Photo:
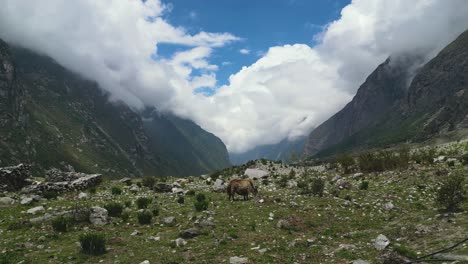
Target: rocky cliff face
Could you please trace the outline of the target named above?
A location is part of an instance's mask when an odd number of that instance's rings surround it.
[[[407,141],[420,141],[445,135],[456,130],[460,131],[467,128],[468,96],[466,92],[468,80],[468,30],[443,50],[433,59],[417,71],[408,88],[406,84],[411,72],[413,63],[387,61],[376,69],[361,87],[352,101],[343,109],[312,132],[309,137],[305,150],[306,155],[322,154],[326,155],[357,148],[376,147]]]
[[[223,143],[211,133],[206,138],[206,142],[215,142],[202,150],[211,152],[214,145],[215,151],[220,158],[214,162],[208,161],[206,156],[199,155],[198,145],[180,144],[173,148],[169,147],[160,152],[161,147],[153,141],[154,134],[149,133],[140,114],[121,103],[108,101],[108,96],[93,82],[84,79],[68,71],[50,59],[19,48],[12,48],[0,41],[0,164],[4,165],[22,163],[31,163],[33,172],[41,172],[51,167],[59,167],[63,169],[75,169],[90,173],[102,173],[112,175],[167,175],[171,174],[184,175],[204,173],[229,166],[227,152]],[[201,129],[173,137],[174,142],[184,141],[188,137],[195,138],[201,133],[209,134]],[[174,152],[197,153],[184,160],[167,158]],[[163,116],[157,122],[175,123],[179,119],[175,117],[168,118]],[[163,129],[151,132],[162,134],[173,132]]]

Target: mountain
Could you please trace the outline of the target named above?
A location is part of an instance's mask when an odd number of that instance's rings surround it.
[[[0,165],[7,165],[19,163],[32,163],[34,172],[38,173],[51,167],[70,168],[89,173],[107,173],[118,176],[167,175],[177,175],[182,176],[206,173],[229,166],[229,160],[226,148],[219,138],[205,131],[192,122],[166,114],[148,117],[119,102],[109,102],[109,95],[99,88],[95,82],[88,81],[62,67],[49,58],[17,47],[10,47],[4,42],[0,40]]]
[[[243,164],[251,160],[263,159],[274,160],[280,160],[285,162],[294,160],[302,155],[303,150],[306,139],[306,137],[302,137],[295,140],[284,139],[277,144],[273,144],[258,146],[253,149],[243,153],[229,153],[231,163],[235,165]]]
[[[409,86],[407,85],[418,59],[408,59],[408,55],[404,59],[388,60],[377,68],[360,88],[353,100],[339,112],[318,127],[310,134],[304,151],[307,156],[316,154],[324,156],[340,152],[359,148],[380,147],[408,141],[419,142],[463,132],[467,127],[468,95],[466,91],[468,80],[468,31],[466,31],[421,68],[417,70]]]

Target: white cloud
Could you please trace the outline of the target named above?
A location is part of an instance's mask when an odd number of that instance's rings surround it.
[[[230,76],[228,86],[216,87],[216,71],[218,67],[208,62],[213,50],[240,39],[231,34],[203,32],[191,35],[183,28],[173,26],[163,19],[163,14],[170,11],[171,6],[166,6],[157,0],[140,1],[50,0],[35,1],[19,0],[0,0],[0,38],[50,56],[64,66],[90,79],[98,81],[103,88],[111,92],[114,99],[120,99],[135,107],[151,105],[192,119],[206,129],[221,137],[231,151],[240,152],[261,144],[275,143],[286,137],[293,138],[307,133],[338,110],[351,99],[358,87],[378,64],[392,54],[415,52],[430,58],[468,27],[468,6],[465,0],[355,0],[341,11],[341,18],[328,24],[322,33],[314,37],[318,43],[314,48],[304,44],[287,45],[272,47],[255,63]],[[168,59],[158,57],[157,46],[160,42],[187,45],[188,49]],[[216,89],[216,94],[209,97],[194,93],[195,88],[207,87]],[[151,54],[156,54],[156,60],[150,59]]]
[[[239,50],[240,53],[246,55],[250,53],[250,50],[248,49],[244,49],[246,48]]]

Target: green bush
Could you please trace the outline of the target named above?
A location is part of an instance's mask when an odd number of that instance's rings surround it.
[[[362,181],[359,186],[359,189],[362,190],[367,190],[369,185],[368,181]]]
[[[463,176],[459,174],[456,174],[451,176],[443,182],[441,187],[437,193],[436,200],[439,205],[444,206],[447,211],[456,211],[461,203],[466,199],[466,192],[464,188],[464,180]]]
[[[182,204],[184,204],[185,200],[183,196],[180,196],[179,198],[178,196],[177,203]]]
[[[355,164],[356,163],[353,157],[349,155],[342,155],[337,158],[336,162],[340,164],[343,169],[345,174],[352,172],[353,167]]]
[[[80,235],[79,240],[81,247],[82,252],[86,254],[93,255],[100,255],[106,253],[106,243],[104,235],[96,233],[87,233]]]
[[[194,196],[195,195],[195,191],[194,190],[190,190],[185,194],[189,196]]]
[[[107,204],[103,207],[108,211],[109,216],[114,217],[120,217],[123,211],[123,205],[117,202],[111,202]]]
[[[146,176],[148,177],[144,177],[142,181],[142,185],[151,189],[153,188],[156,182],[156,178],[152,176]]]
[[[150,203],[151,205],[152,199],[150,198],[145,197],[141,197],[139,198],[138,198],[136,202],[137,202],[137,205],[138,209],[145,209],[147,208]]]
[[[208,200],[207,202],[205,195],[202,193],[200,193],[196,195],[196,201],[194,202],[194,206],[196,211],[202,211],[207,210],[209,202],[208,204]]]
[[[461,161],[463,165],[468,165],[468,153],[466,153],[461,157]]]
[[[111,188],[111,193],[114,195],[121,195],[122,193],[122,189],[119,187],[115,186]]]
[[[93,186],[89,188],[88,191],[90,194],[94,194],[98,191],[97,190],[96,186]]]
[[[402,245],[398,245],[400,246],[395,246],[393,247],[394,251],[400,254],[401,255],[411,259],[416,259],[418,257],[417,253],[406,247]]]
[[[124,202],[125,207],[130,208],[132,204],[132,202],[128,200]]]
[[[383,151],[373,153],[371,152],[363,153],[358,156],[358,165],[359,169],[363,172],[381,172],[386,170],[405,169],[407,168],[410,159],[409,148],[402,148],[395,152]]]
[[[311,186],[311,193],[316,196],[322,197],[323,195],[325,184],[325,183],[321,178],[317,177],[316,177],[312,179]]]
[[[159,216],[159,208],[153,208],[152,211],[152,215],[156,217],[157,216]]]
[[[146,224],[150,224],[152,219],[152,215],[151,213],[147,211],[142,211],[144,212],[138,212],[137,214],[138,222],[143,225]]]
[[[130,217],[129,213],[127,212],[123,212],[120,216],[121,219],[125,222],[127,222]]]
[[[52,220],[52,224],[51,222],[54,231],[59,232],[67,232],[72,222],[72,219],[69,217],[63,216],[59,216]]]
[[[278,179],[278,184],[281,188],[285,188],[287,185],[287,183],[289,179],[288,180],[288,175],[282,174],[280,177],[279,181]]]
[[[58,197],[58,193],[55,191],[46,191],[42,194],[43,196],[43,197],[49,200],[54,199],[56,199]]]

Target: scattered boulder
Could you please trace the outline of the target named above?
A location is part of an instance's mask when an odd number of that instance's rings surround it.
[[[144,261],[139,264],[150,264],[150,261],[148,260],[144,260]]]
[[[20,202],[21,205],[30,205],[34,202],[37,201],[35,198],[31,197],[23,197]]]
[[[375,239],[374,246],[377,250],[382,250],[386,248],[390,243],[390,241],[385,235],[381,234]]]
[[[27,210],[28,215],[29,214],[34,214],[32,215],[43,213],[45,212],[45,208],[42,206],[38,206]]]
[[[165,218],[164,218],[161,220],[161,224],[162,223],[168,226],[174,226],[176,224],[176,220],[175,217],[167,217]]]
[[[351,183],[343,179],[338,179],[336,182],[337,187],[341,189],[350,189],[354,186]]]
[[[383,209],[389,211],[395,208],[394,204],[392,202],[388,202],[383,205]]]
[[[0,191],[17,191],[31,183],[30,179],[31,175],[29,170],[31,166],[23,164],[20,164],[16,166],[6,167],[0,168]]]
[[[172,190],[172,186],[171,184],[163,183],[156,183],[153,188],[154,190],[154,191],[162,193],[167,192],[171,192]]]
[[[60,182],[73,181],[80,177],[87,175],[85,174],[73,172],[65,172],[55,168],[54,168],[47,170],[45,173],[45,178],[47,182]]]
[[[247,264],[248,262],[248,258],[244,257],[240,257],[234,256],[236,257],[230,257],[229,262],[231,264]]]
[[[244,174],[248,176],[250,178],[257,180],[263,178],[267,178],[268,176],[268,172],[260,169],[253,168],[249,168],[245,170]]]
[[[180,194],[185,192],[182,188],[174,187],[171,189],[172,193],[176,194]]]
[[[178,238],[174,240],[174,243],[176,247],[182,247],[186,245],[187,243],[187,241],[182,238]]]
[[[203,220],[205,221],[200,221],[202,222],[198,223],[198,226],[203,227],[201,228],[215,227],[215,224],[211,221],[207,220]]]
[[[89,197],[87,193],[81,192],[78,194],[78,199],[88,199]]]
[[[370,262],[365,260],[359,259],[357,260],[355,260],[351,263],[354,264],[370,264]]]
[[[69,192],[72,191],[83,190],[96,185],[102,182],[102,174],[91,174],[89,175],[81,173],[69,172],[72,174],[76,174],[81,176],[72,181],[56,182],[42,182],[24,187],[22,191],[24,193],[41,194],[45,192],[52,191],[59,193]]]
[[[277,223],[276,227],[281,229],[290,230],[300,230],[303,224],[301,220],[295,216],[289,216],[288,218],[284,219],[280,219]]]
[[[397,253],[397,252],[389,250],[384,250],[376,260],[376,263],[389,264],[402,264],[409,263],[409,259],[406,258]]]
[[[202,235],[202,231],[200,229],[196,228],[190,228],[181,232],[180,236],[183,238],[188,239],[196,237],[200,235]]]
[[[108,211],[104,208],[99,207],[97,206],[93,206],[95,207],[91,207],[90,211],[89,220],[93,225],[104,225],[108,223],[109,221]]]
[[[129,190],[134,193],[137,193],[140,189],[141,188],[136,185],[134,183],[130,188]]]
[[[224,192],[226,188],[224,181],[220,179],[215,179],[217,180],[213,183],[212,190],[215,192]]]
[[[130,182],[133,180],[131,178],[125,177],[119,180],[120,183],[125,183]]]
[[[12,205],[16,202],[13,198],[7,197],[0,197],[0,206],[8,206]]]

